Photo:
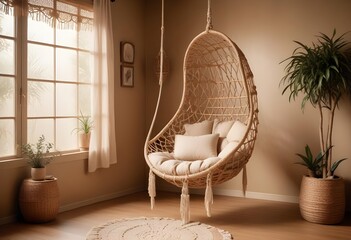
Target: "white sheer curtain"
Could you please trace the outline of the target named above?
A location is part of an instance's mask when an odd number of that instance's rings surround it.
[[[112,164],[117,162],[115,130],[114,92],[114,53],[111,14],[111,5],[110,0],[94,0],[94,22],[93,26],[94,30],[94,74],[92,82],[92,118],[94,122],[94,128],[91,135],[91,139],[89,151],[88,171],[93,172],[99,168],[107,168]]]

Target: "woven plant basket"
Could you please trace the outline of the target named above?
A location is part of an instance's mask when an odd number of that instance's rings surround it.
[[[300,210],[302,217],[306,220],[310,222],[322,224],[338,224],[343,220],[345,212],[345,186],[344,179],[340,178],[328,179],[322,179],[304,176],[301,183],[300,196]]]
[[[58,212],[59,208],[59,190],[56,178],[52,180],[34,181],[31,179],[25,179],[22,184],[19,195],[19,204],[22,215],[25,221],[35,223],[40,223],[47,222],[53,220],[56,216]]]

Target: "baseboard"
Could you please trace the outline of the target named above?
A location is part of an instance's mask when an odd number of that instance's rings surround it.
[[[294,203],[298,203],[298,196],[293,196],[274,194],[247,191],[245,197],[241,190],[236,190],[218,189],[214,188],[212,192],[216,195],[228,196],[237,197],[244,197],[252,199],[256,199],[274,201],[283,202]],[[170,187],[163,188],[162,185],[159,189],[159,190],[172,192],[180,192],[180,188],[168,188]],[[201,189],[192,189],[191,188],[190,193],[197,194],[203,194],[205,190]]]
[[[60,206],[59,211],[60,213],[63,212],[75,209],[86,206],[105,201],[113,199],[131,194],[139,192],[144,191],[146,190],[145,186],[141,186],[135,188],[127,189],[122,191],[95,197],[81,201],[68,204]],[[0,225],[2,225],[15,222],[17,219],[17,215],[12,215],[14,216],[9,216],[0,218]]]
[[[298,203],[300,199],[296,196],[283,195],[266,193],[256,192],[247,191],[245,197],[241,190],[234,190],[218,189],[214,189],[214,194],[227,196],[240,197],[244,197],[252,199],[256,199],[274,201],[283,202],[294,203]]]
[[[61,213],[62,212],[68,211],[82,207],[86,206],[105,201],[113,199],[131,194],[143,191],[145,191],[145,186],[143,186],[141,187],[133,188],[114,193],[95,197],[96,198],[85,199],[87,200],[72,203],[60,206],[59,212]]]

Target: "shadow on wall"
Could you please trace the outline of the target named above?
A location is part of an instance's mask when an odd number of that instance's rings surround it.
[[[351,150],[350,146],[351,142],[351,126],[350,122],[351,116],[351,94],[347,95],[344,95],[343,99],[341,99],[339,107],[335,115],[334,136],[334,140],[335,150],[333,153],[333,159],[347,158],[347,160],[342,163],[338,168],[336,174],[344,178],[346,187],[346,207],[347,211],[351,212],[351,178],[350,174],[351,164]]]
[[[254,169],[260,168],[260,171],[269,171],[270,174],[265,173],[265,178],[258,179],[255,181],[266,181],[270,178],[272,187],[280,189],[279,194],[298,195],[302,177],[306,172],[304,168],[295,164],[293,164],[299,160],[295,154],[302,151],[306,143],[317,143],[312,145],[318,146],[318,129],[315,125],[314,119],[305,114],[297,116],[295,110],[289,111],[285,110],[284,117],[279,114],[274,114],[267,112],[263,112],[268,110],[263,109],[259,112],[265,117],[260,118],[260,121],[257,145],[255,146],[254,155],[254,159],[251,161],[255,163]],[[307,135],[307,131],[303,129],[315,129],[315,133]],[[273,111],[280,112],[278,107]],[[280,101],[287,101],[285,98]],[[293,108],[297,106],[289,106]],[[275,180],[280,179],[278,182]],[[251,177],[249,171],[249,177]]]

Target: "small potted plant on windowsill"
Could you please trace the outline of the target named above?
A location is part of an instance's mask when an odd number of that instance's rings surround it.
[[[313,107],[318,109],[320,122],[319,127],[319,142],[321,152],[314,160],[309,147],[305,147],[306,156],[299,155],[304,161],[304,165],[311,165],[310,176],[304,176],[302,180],[300,191],[300,211],[303,218],[311,222],[326,224],[335,224],[341,222],[344,216],[345,208],[345,190],[343,178],[337,177],[334,174],[335,169],[344,159],[337,161],[333,161],[332,156],[332,140],[335,111],[337,107],[342,95],[351,89],[350,46],[346,46],[350,43],[344,40],[344,34],[337,38],[335,29],[331,38],[322,33],[318,36],[318,41],[310,47],[300,42],[294,41],[300,46],[294,50],[293,55],[282,62],[289,61],[285,69],[287,74],[282,78],[281,83],[285,85],[282,94],[290,90],[289,100],[295,100],[299,94],[305,95],[302,100],[301,109],[303,110],[307,102],[310,102]]]
[[[37,143],[35,144],[30,144],[28,143],[21,146],[21,150],[22,154],[27,161],[27,162],[31,168],[31,175],[33,180],[38,180],[36,181],[44,180],[46,175],[46,165],[48,165],[53,159],[56,155],[55,153],[49,151],[53,148],[54,144],[45,142],[45,138],[43,134],[42,136],[40,136]]]
[[[77,132],[79,135],[79,146],[80,150],[89,150],[89,146],[90,142],[91,131],[93,127],[93,122],[90,117],[91,116],[84,116],[81,111],[80,113],[81,115],[78,119],[79,123],[79,127],[78,127],[72,130]]]

